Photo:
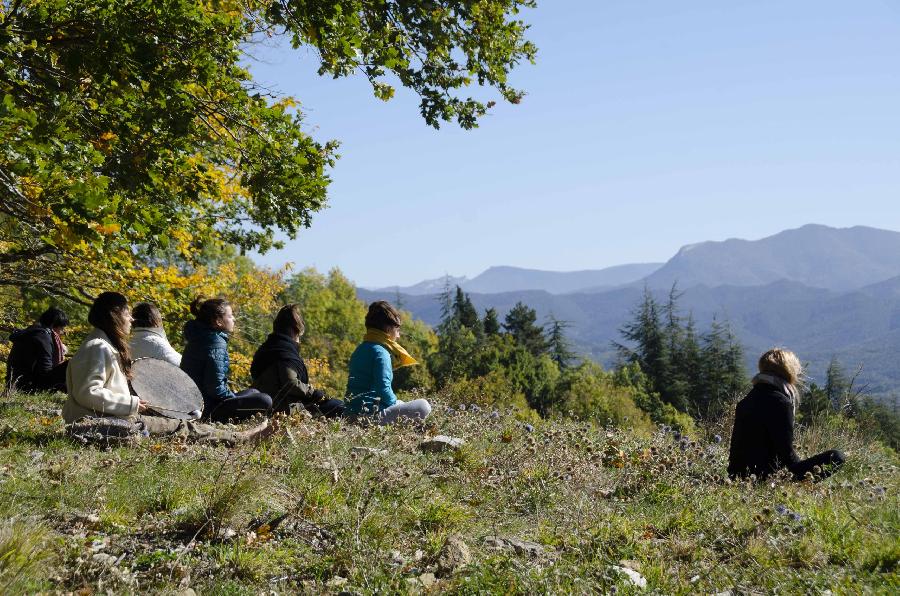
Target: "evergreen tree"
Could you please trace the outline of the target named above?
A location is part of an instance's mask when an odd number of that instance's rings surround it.
[[[464,327],[473,331],[477,337],[481,336],[483,331],[481,325],[477,312],[469,296],[457,285],[452,307],[453,315],[459,322]]]
[[[575,353],[571,350],[571,345],[564,331],[571,326],[569,322],[557,320],[552,314],[549,317],[549,330],[547,336],[547,345],[548,353],[550,357],[560,370],[564,370],[568,368],[575,357]]]
[[[483,328],[485,336],[489,337],[499,335],[501,330],[500,324],[497,311],[493,307],[486,310],[483,321]]]
[[[657,392],[669,404],[672,395],[667,391],[670,363],[668,344],[662,323],[659,303],[653,296],[649,289],[645,286],[642,301],[632,313],[632,319],[620,328],[620,332],[624,339],[631,343],[633,347],[618,343],[614,344],[622,358],[628,363],[637,363],[650,380],[653,391]],[[672,403],[675,407],[683,411],[687,408],[685,403]]]
[[[714,318],[710,329],[703,337],[703,343],[701,351],[701,374],[705,393],[699,404],[697,413],[701,418],[714,419],[724,412],[726,404],[744,389],[747,381],[743,360],[743,351],[736,339],[729,325]]]
[[[812,420],[826,415],[832,411],[832,406],[825,389],[820,387],[814,383],[811,383],[804,392],[801,398],[799,408],[799,412],[802,418],[806,421]]]
[[[503,326],[507,333],[512,336],[517,343],[525,348],[534,356],[539,356],[547,351],[547,343],[542,328],[536,324],[537,318],[536,311],[521,302],[517,303],[507,314]]]
[[[843,367],[835,355],[833,356],[826,371],[825,394],[834,411],[841,411],[847,405],[850,387],[850,381],[846,375]]]

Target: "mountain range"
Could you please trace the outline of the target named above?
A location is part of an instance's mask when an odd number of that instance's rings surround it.
[[[450,288],[458,284],[469,293],[478,310],[495,307],[502,316],[519,300],[536,309],[541,319],[550,315],[570,323],[569,337],[581,352],[608,366],[616,359],[611,342],[620,339],[618,330],[640,301],[645,287],[662,300],[675,283],[682,294],[679,304],[685,314],[691,313],[702,331],[714,317],[728,320],[746,350],[748,370],[762,351],[774,345],[790,347],[809,365],[809,374],[820,383],[831,357],[836,356],[850,372],[863,365],[858,381],[874,394],[900,393],[900,233],[861,226],[840,229],[817,225],[809,225],[755,241],[733,239],[720,242],[706,242],[683,247],[665,264],[628,265],[592,271],[562,273],[494,266],[472,280],[449,278]],[[402,306],[427,323],[436,324],[440,318],[439,296],[448,282],[430,285],[417,284],[418,292],[405,289],[357,290],[362,300],[400,300]]]

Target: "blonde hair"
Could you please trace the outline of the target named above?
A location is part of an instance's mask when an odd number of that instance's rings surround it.
[[[803,372],[802,366],[797,356],[790,350],[779,348],[774,348],[765,352],[760,358],[758,362],[758,368],[760,373],[773,375],[783,379],[792,385],[798,386],[802,378]]]

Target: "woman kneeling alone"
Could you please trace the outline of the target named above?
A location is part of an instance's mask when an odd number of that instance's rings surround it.
[[[815,481],[827,478],[846,460],[840,451],[830,450],[801,461],[793,447],[794,429],[794,419],[799,398],[798,384],[802,371],[800,361],[793,352],[777,348],[768,351],[761,356],[758,364],[759,372],[753,379],[754,388],[737,405],[731,441],[728,472],[732,478],[755,475],[757,479],[763,479],[780,468],[787,467],[793,475],[795,480],[803,480],[810,474]]]
[[[228,386],[230,363],[227,344],[235,327],[235,319],[231,305],[221,297],[205,300],[199,297],[189,306],[196,319],[186,323],[184,327],[185,346],[180,366],[194,381],[201,391],[204,401],[203,419],[223,422],[246,419],[256,414],[270,415],[272,406],[271,396],[254,389],[248,389],[235,393]]]
[[[189,421],[172,419],[147,414],[148,404],[130,392],[131,356],[127,338],[131,327],[131,315],[126,296],[116,292],[104,292],[94,301],[87,319],[94,328],[71,360],[67,369],[68,398],[61,412],[71,434],[78,436],[88,435],[103,438],[126,437],[137,434],[180,437],[191,440],[233,445],[240,442],[263,438],[272,432],[267,421],[253,429],[243,432],[233,432]]]
[[[250,370],[253,381],[253,387],[273,397],[273,408],[275,412],[289,413],[291,404],[300,404],[311,413],[323,415],[330,418],[340,417],[344,411],[343,400],[328,399],[323,390],[314,388],[310,383],[308,371],[299,351],[299,341],[305,330],[305,325],[298,304],[290,304],[281,308],[273,322],[273,332],[254,354]]]
[[[370,305],[365,321],[367,331],[363,341],[356,349],[350,358],[348,383],[346,391],[346,414],[358,416],[373,415],[380,425],[392,424],[400,418],[425,419],[432,412],[428,400],[418,399],[406,402],[397,399],[392,389],[393,370],[417,363],[397,341],[400,336],[401,318],[399,312],[386,301],[377,301]]]

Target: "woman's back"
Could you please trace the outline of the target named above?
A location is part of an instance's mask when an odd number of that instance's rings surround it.
[[[397,401],[391,386],[393,379],[393,372],[390,353],[383,345],[365,340],[356,349],[350,358],[348,383],[345,395],[348,401],[347,412],[353,414],[364,414],[377,412],[391,406]]]
[[[760,479],[782,467],[794,465],[799,459],[793,447],[793,427],[794,423],[793,404],[789,397],[772,385],[760,382],[737,405],[730,449],[728,472],[733,476],[748,476],[753,473]]]

